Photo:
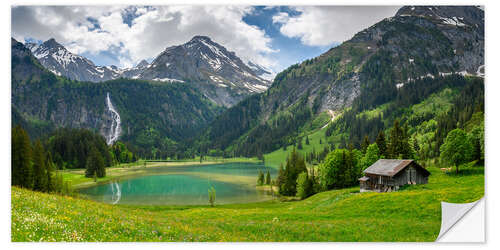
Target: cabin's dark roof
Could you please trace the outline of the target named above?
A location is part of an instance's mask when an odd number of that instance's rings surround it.
[[[411,160],[407,160],[389,159],[380,159],[372,165],[363,171],[366,174],[372,174],[376,175],[389,176],[391,177],[395,175],[413,162],[415,161]],[[431,174],[426,170],[426,169],[415,163],[415,165],[422,169],[427,176]]]

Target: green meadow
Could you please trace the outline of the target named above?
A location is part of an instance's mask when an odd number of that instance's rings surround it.
[[[313,151],[318,152],[322,151],[324,147],[328,145],[325,138],[325,129],[320,128],[308,134],[309,142],[309,146],[305,142],[305,135],[302,139],[302,149],[297,149],[297,151],[303,155],[306,153],[309,153]],[[285,150],[281,148],[270,153],[264,155],[265,163],[268,166],[278,169],[281,163],[285,163],[287,156],[293,151],[293,145],[289,145]]]
[[[480,199],[484,193],[484,167],[463,167],[460,174],[446,173],[435,167],[429,167],[431,174],[428,184],[408,187],[398,192],[386,193],[359,193],[359,187],[323,192],[301,201],[280,201],[279,197],[271,201],[256,203],[224,205],[208,206],[208,196],[206,206],[149,206],[111,205],[78,198],[35,192],[12,186],[12,229],[11,240],[15,242],[20,241],[435,241],[440,229],[441,213],[440,201],[444,201],[457,203],[470,202]]]

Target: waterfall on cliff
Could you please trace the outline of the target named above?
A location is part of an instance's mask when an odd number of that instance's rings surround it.
[[[106,142],[109,146],[110,145],[117,141],[119,136],[120,136],[121,130],[121,121],[119,113],[116,111],[110,99],[109,93],[108,91],[106,99],[106,102],[108,109],[111,113],[112,118],[112,122],[111,127],[109,132],[106,136]]]

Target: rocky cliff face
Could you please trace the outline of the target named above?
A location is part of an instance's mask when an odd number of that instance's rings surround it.
[[[120,140],[129,141],[146,148],[152,147],[163,148],[165,140],[178,140],[190,135],[211,121],[217,114],[219,110],[193,88],[184,84],[161,84],[138,80],[120,79],[104,82],[97,84],[90,82],[76,82],[56,77],[53,73],[41,66],[38,61],[24,45],[12,39],[12,99],[13,125],[17,123],[38,126],[42,124],[51,127],[87,128],[100,132],[111,143],[115,141],[118,136]],[[43,136],[39,134],[34,136]]]
[[[27,48],[21,43],[17,41],[13,38],[11,38],[11,64],[12,82],[23,82],[27,80],[32,75],[38,75],[42,74],[45,70],[40,64],[37,60]]]
[[[234,52],[229,52],[222,46],[212,41],[209,37],[203,36],[195,36],[188,42],[182,45],[169,47],[158,56],[137,78],[144,79],[171,82],[190,82],[200,88],[203,94],[218,104],[225,106],[232,106],[250,94],[263,92],[269,87],[270,82],[259,77],[258,74],[263,74],[264,69],[255,67],[258,71],[257,73],[236,56]]]
[[[457,73],[464,75],[473,75],[484,76],[484,13],[481,9],[470,6],[407,6],[400,9],[394,17],[388,18],[358,33],[348,41],[318,57],[295,66],[282,73],[275,81],[269,91],[271,102],[279,101],[285,108],[295,103],[285,101],[291,97],[285,93],[291,93],[293,100],[298,100],[302,95],[309,93],[310,106],[316,100],[321,103],[320,110],[341,110],[351,105],[353,100],[360,94],[362,86],[366,85],[374,76],[375,72],[369,70],[364,66],[367,62],[380,65],[381,70],[391,71],[391,79],[396,87],[401,86],[412,79],[428,76],[432,77]],[[381,60],[387,60],[387,66],[383,66]]]
[[[149,64],[146,60],[142,60],[141,62],[136,65],[136,67],[126,69],[122,70],[121,74],[120,76],[124,78],[135,79],[139,79],[140,74],[149,66]]]
[[[107,131],[108,124],[112,118],[103,108],[105,104],[104,99],[99,102],[98,98],[89,96],[63,85],[58,88],[55,85],[57,81],[50,69],[45,69],[32,54],[30,49],[26,48],[23,44],[12,39],[11,49],[12,53],[12,70],[13,74],[12,85],[12,107],[13,111],[20,114],[16,122],[13,118],[13,123],[25,123],[42,122],[52,127],[94,128],[99,131],[104,135]],[[43,52],[50,44],[53,50],[65,50],[49,41],[41,48],[36,51]],[[82,59],[73,58],[74,62]]]

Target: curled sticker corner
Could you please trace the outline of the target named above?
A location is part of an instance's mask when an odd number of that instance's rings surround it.
[[[441,225],[440,232],[435,241],[440,241],[441,238],[458,222],[478,203],[484,198],[478,200],[470,203],[455,203],[441,202]]]

